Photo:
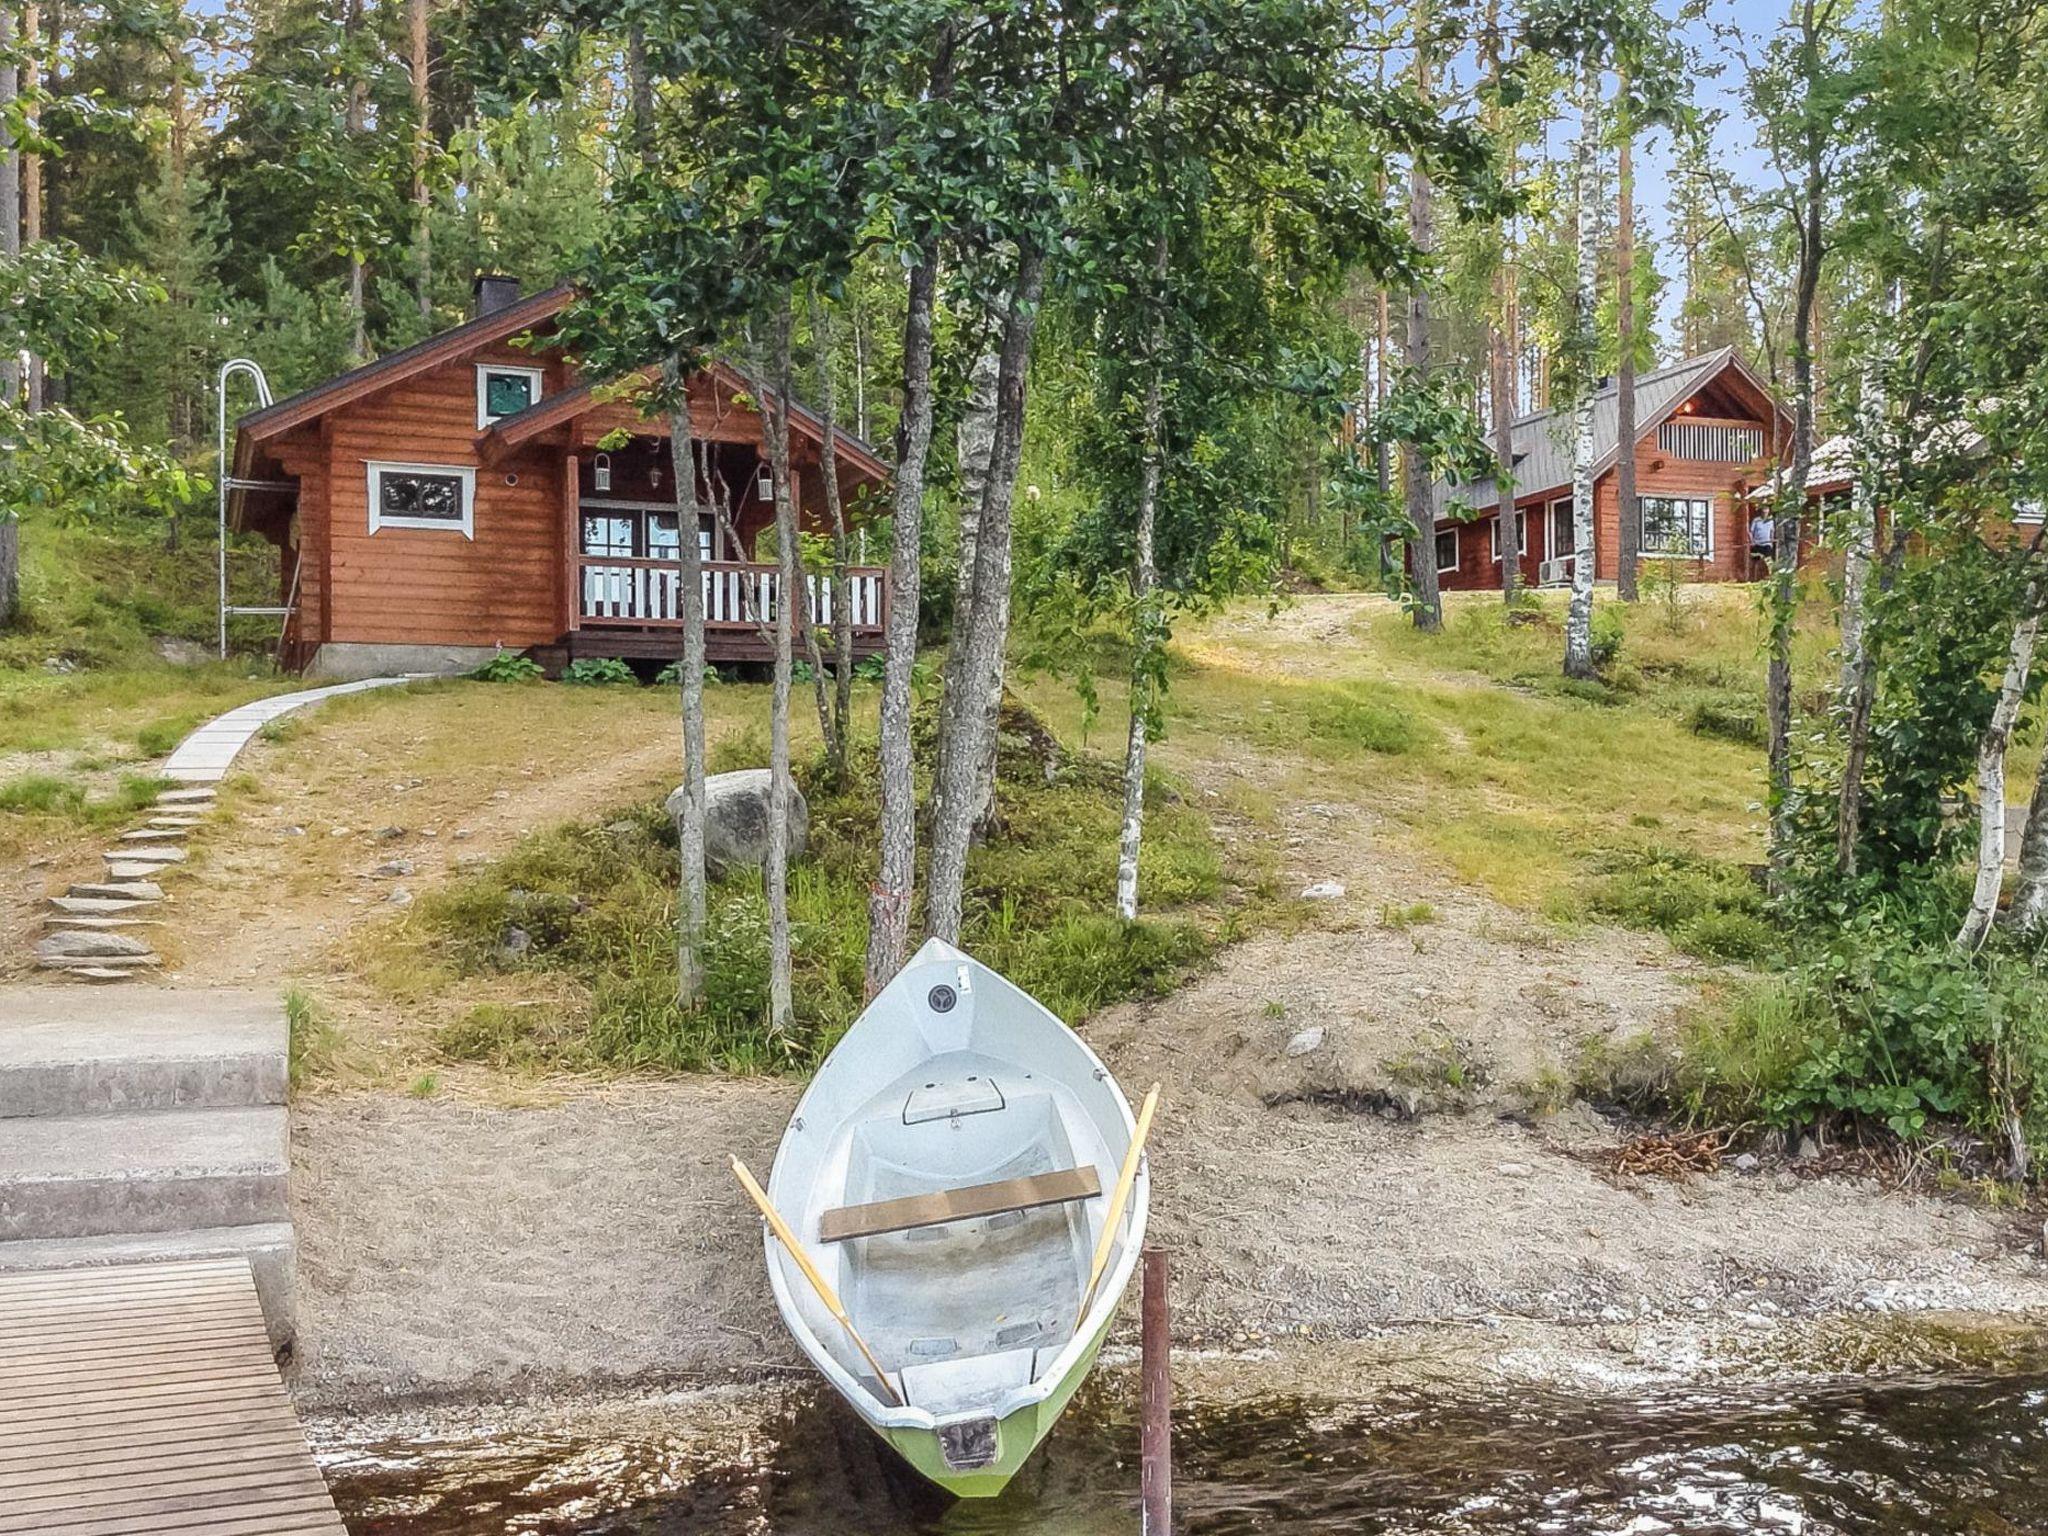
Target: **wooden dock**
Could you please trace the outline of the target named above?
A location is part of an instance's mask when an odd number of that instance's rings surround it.
[[[248,1261],[235,1259],[0,1275],[0,1533],[46,1533],[50,1536],[141,1536],[145,1533],[208,1533],[212,1536],[346,1535],[276,1369]]]

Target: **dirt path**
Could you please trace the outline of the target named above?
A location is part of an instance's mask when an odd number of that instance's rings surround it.
[[[1403,848],[1400,828],[1353,804],[1294,797],[1255,827],[1227,808],[1297,772],[1244,748],[1208,743],[1199,756],[1169,743],[1168,761],[1216,811],[1225,837],[1270,839],[1285,892],[1333,882],[1343,893],[1301,903],[1299,926],[1249,939],[1170,999],[1107,1011],[1085,1029],[1133,1092],[1155,1077],[1167,1086],[1156,1161],[1155,1232],[1175,1250],[1181,1340],[1236,1349],[1290,1340],[1295,1360],[1448,1361],[1458,1370],[1636,1379],[1645,1371],[1719,1371],[1734,1360],[1825,1363],[1850,1353],[1825,1329],[1880,1314],[2048,1312],[2048,1268],[2013,1218],[1954,1201],[1899,1194],[1773,1159],[1684,1183],[1611,1177],[1598,1162],[1620,1134],[1565,1091],[1583,1062],[1669,1037],[1705,971],[1655,939],[1603,929],[1563,934],[1466,890]],[[726,1152],[765,1162],[796,1095],[784,1084],[701,1080],[584,1090],[553,1084],[554,1101],[518,1108],[386,1097],[319,1097],[296,1112],[305,1395],[327,1405],[397,1393],[541,1393],[599,1379],[761,1377],[799,1368],[760,1284],[758,1230],[730,1189]],[[1321,656],[1357,616],[1350,602],[1289,609],[1290,643]],[[508,833],[530,808],[565,815],[557,789],[537,786],[490,822]],[[630,755],[621,773],[578,780],[585,797],[642,770]]]

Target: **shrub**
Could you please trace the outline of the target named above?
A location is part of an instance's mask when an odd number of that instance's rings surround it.
[[[1708,959],[1754,962],[1765,958],[1775,947],[1774,935],[1763,919],[1763,893],[1744,867],[1669,848],[1609,851],[1596,860],[1597,873],[1583,891],[1586,908],[1591,914],[1626,927],[1662,931],[1684,950]]]
[[[0,784],[0,812],[22,814],[73,815],[85,809],[86,797],[83,787],[67,779],[45,774],[28,774]]]
[[[679,685],[681,677],[681,665],[679,661],[671,661],[663,666],[656,675],[654,681],[657,686],[674,687]],[[722,678],[715,666],[707,665],[704,669],[703,680],[706,686],[716,686],[722,682]]]
[[[1697,701],[1686,711],[1685,726],[1694,733],[1746,745],[1759,744],[1763,738],[1762,722],[1755,701],[1748,696],[1736,694],[1715,694]]]
[[[473,670],[468,676],[478,681],[498,683],[515,683],[535,680],[544,676],[544,669],[531,658],[519,653],[500,650],[496,655]]]
[[[1595,608],[1591,616],[1589,640],[1591,659],[1595,668],[1603,672],[1607,671],[1620,656],[1625,632],[1625,620],[1623,614],[1613,604]]]
[[[562,682],[578,685],[614,685],[635,683],[636,679],[631,669],[623,660],[607,657],[603,658],[590,657],[579,659],[569,664],[562,674]]]

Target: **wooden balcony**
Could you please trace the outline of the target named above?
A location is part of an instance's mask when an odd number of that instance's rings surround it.
[[[633,658],[678,656],[681,648],[681,563],[673,560],[580,555],[575,564],[576,611],[567,643],[571,656],[608,655]],[[772,656],[772,634],[783,587],[778,567],[766,563],[705,561],[701,572],[707,658],[713,662],[763,660]],[[882,653],[889,611],[889,587],[886,567],[849,567],[848,590],[854,655],[863,657]],[[818,630],[820,642],[828,651],[834,621],[832,580],[826,576],[807,575],[804,618]]]

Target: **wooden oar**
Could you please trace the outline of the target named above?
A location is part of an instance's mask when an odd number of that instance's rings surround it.
[[[781,1243],[794,1260],[823,1304],[839,1323],[870,1366],[895,1404],[901,1406],[904,1400],[854,1325],[836,1293],[807,1254],[794,1233],[776,1210],[767,1195],[741,1160],[735,1154],[730,1160],[733,1172]]]
[[[1139,1164],[1160,1094],[1160,1085],[1155,1082],[1148,1091],[1137,1115],[1134,1132],[1107,1210],[1075,1324],[1078,1330],[1088,1315],[1115,1240],[1116,1230],[1133,1188]]]

